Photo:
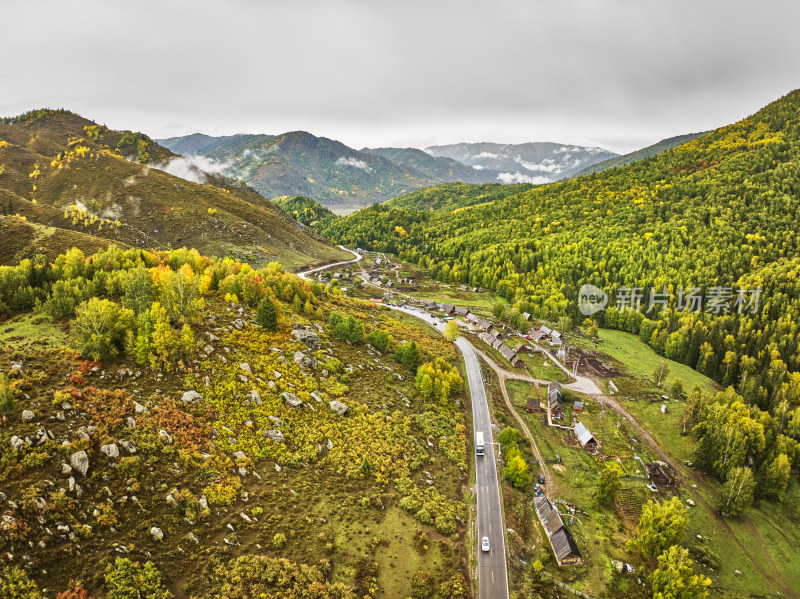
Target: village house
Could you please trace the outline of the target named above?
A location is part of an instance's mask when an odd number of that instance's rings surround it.
[[[544,325],[542,325],[539,329],[544,336],[550,336],[552,329]]]
[[[453,305],[443,304],[442,304],[440,310],[447,316],[452,316],[455,311],[455,307]]]
[[[547,497],[534,497],[534,504],[537,515],[546,533],[557,562],[559,566],[568,565],[582,565],[582,560],[577,545],[565,525],[557,508]]]
[[[465,317],[470,313],[469,309],[465,308],[457,307],[456,306],[455,311],[457,315]]]
[[[556,419],[560,420],[563,419],[562,390],[559,382],[552,382],[548,384],[548,403],[552,420]]]
[[[592,455],[597,452],[599,445],[598,443],[582,422],[577,422],[574,428],[574,432],[582,448]]]
[[[514,351],[507,345],[498,340],[498,343],[501,345],[497,348],[501,355],[505,358],[510,362],[513,367],[519,367],[523,364],[521,360]]]
[[[493,327],[492,323],[486,319],[478,318],[475,323],[477,327],[487,332],[492,331]]]

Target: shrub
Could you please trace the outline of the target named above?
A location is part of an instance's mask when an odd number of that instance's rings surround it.
[[[107,567],[105,573],[105,585],[109,589],[105,599],[170,599],[174,596],[163,587],[160,573],[153,563],[148,561],[143,564],[131,561],[127,558],[116,558],[115,562]]]
[[[133,328],[134,314],[132,310],[121,308],[110,300],[93,297],[86,302],[81,303],[76,309],[77,317],[73,323],[72,330],[81,354],[94,360],[101,360],[116,356],[122,347],[126,332]]]
[[[13,567],[3,566],[0,569],[0,597],[7,599],[41,599],[42,595],[35,582],[30,579],[24,570],[16,566]]]
[[[419,570],[412,575],[411,588],[411,597],[414,599],[427,599],[434,595],[433,581],[432,577],[428,571]]]
[[[277,329],[278,321],[278,312],[275,303],[270,298],[266,297],[259,304],[256,321],[261,327],[268,331],[274,331]]]
[[[4,373],[0,373],[0,413],[9,414],[14,410],[14,401],[15,395],[14,390],[10,387],[9,380]]]

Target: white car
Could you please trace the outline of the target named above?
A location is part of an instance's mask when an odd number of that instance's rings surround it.
[[[487,536],[484,536],[481,541],[481,550],[485,552],[489,552],[491,548],[489,540]]]

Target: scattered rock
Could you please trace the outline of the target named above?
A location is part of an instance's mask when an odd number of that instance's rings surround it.
[[[309,347],[316,350],[320,344],[320,338],[316,331],[311,327],[304,327],[301,325],[295,325],[296,328],[292,331],[292,335],[299,341],[304,343]]]
[[[311,392],[310,394],[311,398],[315,400],[316,402],[321,403],[323,402],[322,398],[316,393],[315,392]]]
[[[86,476],[89,468],[89,459],[86,451],[81,450],[72,454],[70,458],[70,463],[73,469],[79,472],[82,476]]]
[[[164,534],[162,530],[161,529],[156,527],[153,527],[150,529],[150,533],[154,540],[159,541],[163,540]]]
[[[11,437],[10,442],[12,449],[19,452],[25,445],[24,440],[19,437],[15,435]]]
[[[274,442],[280,442],[284,441],[284,437],[283,433],[279,430],[271,429],[263,430],[261,432],[262,437],[269,439]]]
[[[119,451],[118,447],[114,442],[109,444],[101,445],[100,450],[101,452],[109,457],[114,458],[119,458]]]
[[[72,468],[68,463],[64,462],[63,464],[62,462],[62,474],[71,474],[72,472]]]
[[[241,369],[246,372],[252,374],[252,371],[250,366],[246,363],[240,363],[239,365],[240,369]]]
[[[163,430],[159,430],[158,435],[161,440],[165,443],[168,444],[172,444],[173,440],[171,436],[170,436],[168,432],[162,429]]]
[[[131,454],[135,454],[137,450],[136,446],[134,442],[129,440],[119,440],[119,445],[123,447],[127,452]]]
[[[333,411],[340,416],[345,416],[349,410],[348,406],[336,400],[332,400],[334,401],[329,402],[329,405],[332,411]]]
[[[236,459],[247,459],[247,455],[242,451],[236,451],[232,456]]]
[[[283,392],[280,397],[285,403],[291,407],[296,408],[300,408],[304,405],[303,401],[294,394],[290,392]]]
[[[206,345],[204,348],[204,352],[208,355],[212,354],[214,351],[214,347],[209,345]]]
[[[199,540],[197,536],[192,532],[189,532],[186,536],[186,538],[195,544],[199,544]]]
[[[282,419],[278,417],[274,416],[268,416],[269,420],[277,427],[280,428],[284,426],[284,423]]]
[[[259,393],[256,389],[252,389],[248,394],[248,398],[249,400],[257,405],[262,405],[262,401],[261,397]]]
[[[275,469],[277,472],[281,472],[282,469],[280,465],[276,463],[275,465]]]
[[[23,421],[29,422],[35,419],[35,415],[33,411],[27,409],[22,411],[21,417]]]
[[[212,343],[215,342],[219,342],[220,338],[214,334],[210,332],[206,332],[206,337],[208,341]]]
[[[207,499],[204,495],[199,498],[198,503],[201,509],[205,510],[209,509],[209,507]]]
[[[135,428],[136,426],[136,422],[135,418],[131,417],[127,417],[126,421],[126,425],[130,428]]]
[[[190,390],[183,393],[181,400],[186,403],[193,403],[202,400],[202,396],[195,390]]]

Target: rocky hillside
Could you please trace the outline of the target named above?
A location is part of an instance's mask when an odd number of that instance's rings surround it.
[[[4,217],[21,215],[32,227],[2,224],[3,230],[21,235],[8,238],[3,254],[8,263],[41,252],[53,257],[70,245],[78,244],[89,252],[103,245],[102,239],[123,246],[155,249],[185,246],[195,247],[210,255],[232,255],[259,265],[278,260],[289,268],[336,259],[342,254],[308,228],[287,217],[279,208],[246,186],[203,170],[202,166],[214,172],[213,165],[186,161],[141,133],[114,131],[67,111],[42,110],[0,121],[0,211]],[[57,241],[69,237],[69,244]]]
[[[409,597],[413,587],[444,598],[468,597],[466,544],[467,414],[452,344],[374,304],[344,298],[335,286],[305,282],[273,265],[256,271],[234,260],[210,260],[192,251],[152,253],[115,248],[86,257],[76,248],[48,263],[41,261],[0,268],[0,591],[25,589],[26,594],[2,594],[6,597],[115,597],[249,599],[256,597],[306,597],[337,599]],[[447,397],[422,397],[413,377],[419,364],[436,359],[436,370],[451,373]]]

